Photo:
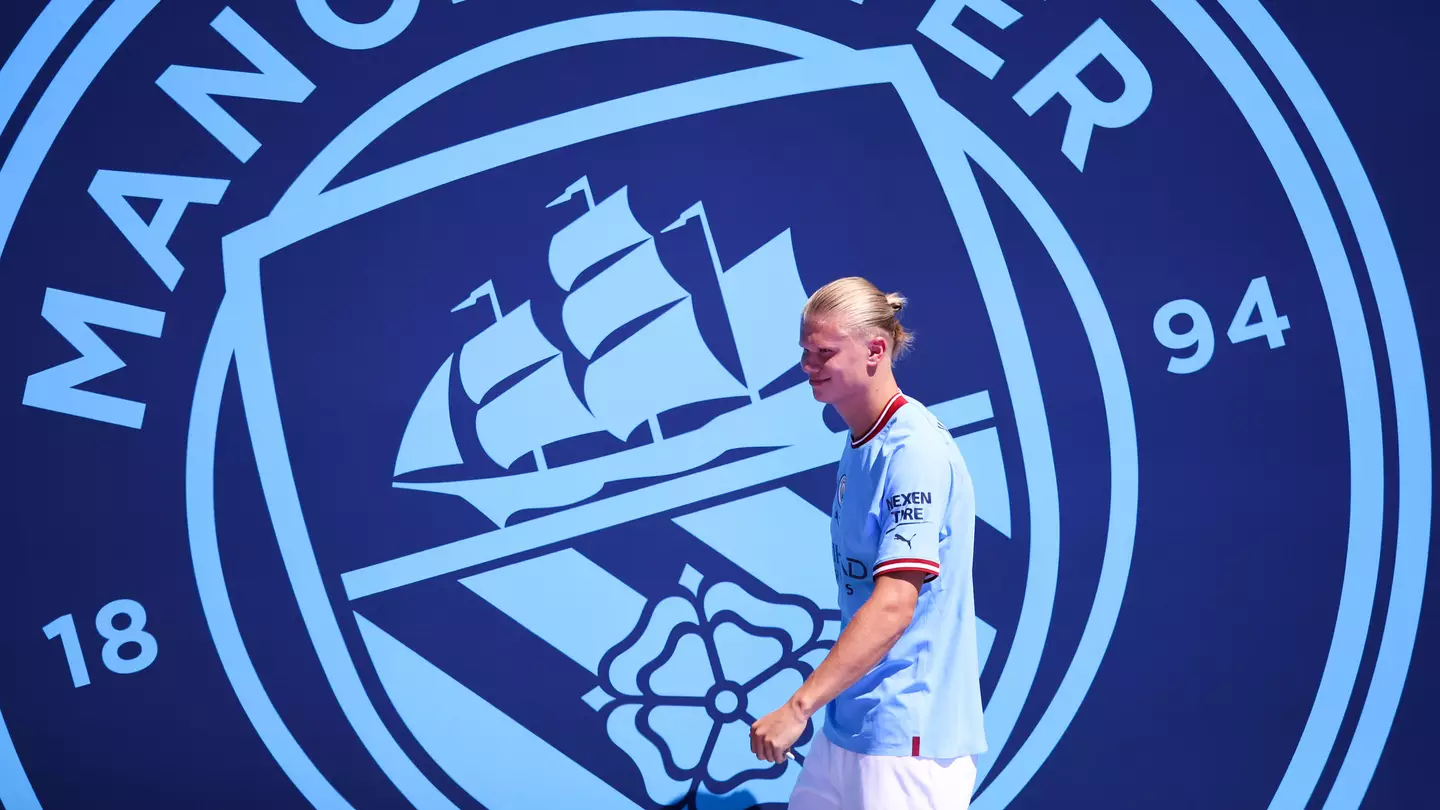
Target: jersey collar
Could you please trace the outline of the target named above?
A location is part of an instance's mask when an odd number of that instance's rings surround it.
[[[887,403],[873,425],[858,439],[852,438],[851,448],[856,449],[862,446],[879,434],[884,427],[894,415],[907,401],[901,392],[897,392]]]

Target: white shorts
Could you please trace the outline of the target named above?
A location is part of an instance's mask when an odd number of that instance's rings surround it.
[[[820,731],[810,750],[790,797],[789,810],[964,810],[968,808],[976,777],[975,761],[973,755],[950,759],[858,754],[835,745]]]

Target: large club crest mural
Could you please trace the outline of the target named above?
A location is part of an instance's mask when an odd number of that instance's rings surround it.
[[[5,565],[0,566],[0,802],[6,807],[580,808],[726,810],[784,806],[824,721],[817,713],[783,764],[750,752],[750,725],[789,699],[841,634],[837,580],[870,573],[830,545],[831,508],[859,485],[836,474],[850,430],[800,370],[799,313],[813,291],[852,274],[903,294],[915,346],[895,367],[902,390],[941,420],[975,481],[975,623],[988,750],[978,758],[973,807],[1261,805],[1276,809],[1410,806],[1420,775],[1386,768],[1381,753],[1419,744],[1400,707],[1427,659],[1415,645],[1431,527],[1431,437],[1411,264],[1403,268],[1384,211],[1366,172],[1404,173],[1404,159],[1362,162],[1310,64],[1342,57],[1287,39],[1283,10],[1251,0],[1055,3],[849,0],[803,3],[217,2],[35,0],[6,11],[8,55],[0,68],[0,268],[4,268],[12,466]],[[1196,784],[1196,761],[1233,758],[1222,779]]]

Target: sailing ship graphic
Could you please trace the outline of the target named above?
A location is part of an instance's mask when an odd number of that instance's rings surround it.
[[[737,379],[707,347],[696,318],[693,298],[663,263],[652,235],[635,219],[626,185],[597,204],[587,177],[581,177],[546,207],[583,200],[586,210],[550,238],[548,272],[564,296],[561,319],[566,337],[586,362],[581,392],[567,379],[564,352],[539,331],[529,300],[504,313],[493,280],[478,286],[452,313],[489,299],[496,319],[443,361],[419,398],[401,440],[394,471],[396,487],[458,495],[501,528],[518,511],[574,505],[598,494],[607,483],[674,475],[694,470],[739,447],[779,449],[827,434],[821,408],[803,381],[762,397],[760,392],[799,362],[795,348],[799,314],[807,298],[800,277],[788,228],[729,268],[724,270],[702,202],[689,207],[662,234],[697,220],[703,231],[744,379]],[[504,470],[528,454],[535,458],[536,470],[443,482],[397,480],[408,473],[464,464],[453,429],[450,390],[456,377],[473,412],[473,430],[484,453]],[[545,446],[554,442],[604,431],[623,441],[648,421],[651,442],[597,458],[552,467],[546,463]],[[674,436],[663,436],[657,416],[679,406],[745,396],[751,402],[719,415],[703,426]],[[596,353],[613,333],[646,317],[649,321],[603,353]],[[587,270],[619,255],[618,259],[576,286]]]

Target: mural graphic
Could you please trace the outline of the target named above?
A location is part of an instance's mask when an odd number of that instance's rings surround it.
[[[298,3],[53,0],[26,8],[0,75],[0,248],[13,350],[11,549],[0,582],[6,674],[0,676],[0,803],[7,808],[102,806],[110,795],[145,797],[146,806],[735,809],[783,806],[824,714],[817,715],[783,766],[749,753],[748,726],[792,695],[840,635],[836,574],[859,562],[831,556],[827,509],[847,488],[834,472],[848,430],[799,371],[798,314],[811,291],[837,276],[863,275],[904,294],[917,349],[896,367],[903,390],[948,425],[977,487],[976,590],[986,734],[973,808],[1048,806],[1085,794],[1118,806],[1363,807],[1410,668],[1430,531],[1429,415],[1410,300],[1374,193],[1325,95],[1269,14],[1254,0],[1022,5],[995,0],[641,9],[630,4]],[[1192,786],[1182,764],[1232,747],[1239,728],[1248,749],[1224,784]]]

